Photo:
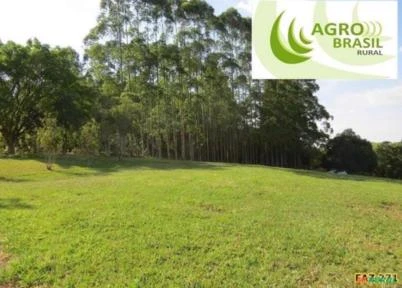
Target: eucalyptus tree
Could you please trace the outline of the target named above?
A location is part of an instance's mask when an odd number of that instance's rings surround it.
[[[97,84],[101,95],[99,103],[98,116],[103,142],[117,154],[145,155],[178,159],[258,163],[282,166],[301,166],[300,157],[308,148],[325,140],[326,131],[317,126],[317,122],[328,119],[329,115],[318,102],[315,94],[318,88],[314,81],[252,81],[251,76],[251,19],[242,17],[235,9],[230,9],[217,17],[208,2],[200,0],[108,0],[103,2],[98,24],[87,37],[88,70]]]
[[[323,144],[327,138],[327,134],[330,130],[329,124],[330,116],[323,106],[319,104],[315,94],[319,87],[314,80],[284,80],[282,81],[266,81],[259,108],[259,112],[261,119],[261,134],[265,143],[269,145],[269,155],[268,160],[269,164],[279,166],[288,166],[297,167],[301,165],[301,154],[315,145]]]

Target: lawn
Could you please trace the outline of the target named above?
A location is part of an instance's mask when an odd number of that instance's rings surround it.
[[[148,160],[128,160],[120,162],[115,160],[66,158],[58,162],[53,171],[46,171],[44,163],[36,160],[0,159],[0,287],[354,287],[354,274],[360,272],[390,272],[402,274],[402,182],[360,177],[340,177],[321,173],[252,166]]]

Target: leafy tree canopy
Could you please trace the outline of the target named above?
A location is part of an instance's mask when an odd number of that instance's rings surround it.
[[[31,133],[41,126],[45,114],[51,114],[56,117],[59,124],[65,127],[76,127],[81,124],[90,106],[90,90],[80,75],[80,65],[77,53],[69,48],[51,48],[35,39],[28,41],[26,45],[20,45],[13,42],[0,43],[0,131],[8,147],[8,152],[13,154],[20,138],[26,133]]]
[[[372,174],[377,166],[377,158],[371,143],[357,135],[353,130],[348,129],[329,141],[327,145],[327,151],[325,161],[326,168],[330,169],[345,170],[350,173]]]

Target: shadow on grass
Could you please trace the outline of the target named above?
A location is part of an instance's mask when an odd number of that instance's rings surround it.
[[[62,156],[56,159],[55,164],[66,170],[58,171],[56,168],[53,172],[74,176],[88,176],[97,175],[101,176],[121,171],[122,170],[128,171],[133,170],[157,170],[161,171],[180,170],[218,170],[230,166],[230,164],[182,161],[151,159],[125,159],[119,160],[115,158],[97,157]],[[83,168],[83,171],[79,171],[69,170],[72,168]],[[38,160],[43,163],[45,168],[46,162],[44,159],[39,158]]]
[[[321,172],[317,171],[297,170],[289,170],[293,173],[297,175],[311,177],[315,178],[331,180],[346,181],[368,182],[388,182],[398,184],[402,184],[402,181],[393,179],[364,176],[358,175],[339,175],[331,173]]]
[[[0,183],[3,182],[13,183],[17,183],[28,182],[27,180],[22,179],[18,179],[6,177],[0,176]]]
[[[241,164],[183,161],[153,159],[135,158],[128,158],[120,160],[113,157],[68,156],[63,156],[57,157],[55,163],[63,169],[61,170],[55,169],[51,172],[71,176],[102,176],[118,172],[123,170],[127,171],[144,170],[169,171],[170,170],[223,170],[230,167],[242,165]],[[372,182],[388,182],[398,184],[402,184],[402,180],[397,180],[355,175],[339,175],[330,173],[315,171],[289,169],[274,167],[270,167],[264,166],[271,169],[278,169],[296,174],[296,175],[323,179],[343,181]],[[30,157],[28,158],[12,158],[21,161],[34,159],[43,163],[43,167],[47,167],[44,158],[36,157]],[[0,177],[0,182],[24,182],[29,180]],[[254,165],[244,165],[251,167]]]
[[[22,202],[21,199],[17,198],[3,199],[0,198],[0,210],[4,209],[6,210],[10,210],[29,209],[33,209],[33,206]]]

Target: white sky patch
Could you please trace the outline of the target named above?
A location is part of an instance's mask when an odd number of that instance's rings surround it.
[[[365,91],[341,94],[334,99],[334,103],[338,106],[343,106],[347,104],[352,107],[367,108],[381,108],[401,106],[402,109],[402,83],[392,87],[382,88],[373,89]]]
[[[336,89],[344,80],[319,80],[318,83],[320,87],[320,91],[324,91],[327,93],[333,93]]]
[[[53,46],[70,46],[82,53],[83,49],[83,39],[96,24],[96,19],[99,13],[100,0],[95,0],[0,0],[0,41],[5,42],[10,40],[24,45],[29,38],[37,38],[43,43]]]
[[[400,106],[402,109],[402,85],[398,86],[397,86],[384,89],[379,89],[368,91],[364,93],[363,92],[363,97],[367,99],[369,105],[376,107],[391,106],[391,107]]]
[[[335,133],[339,133],[348,128],[352,128],[355,132],[364,138],[374,142],[391,141],[395,142],[402,140],[402,83],[399,82],[396,86],[339,94],[333,98],[331,105],[327,105],[328,110],[335,118],[333,122],[333,126]]]
[[[246,14],[252,15],[254,14],[254,10],[258,2],[258,0],[239,0],[235,7],[240,10],[241,10],[248,13]]]

